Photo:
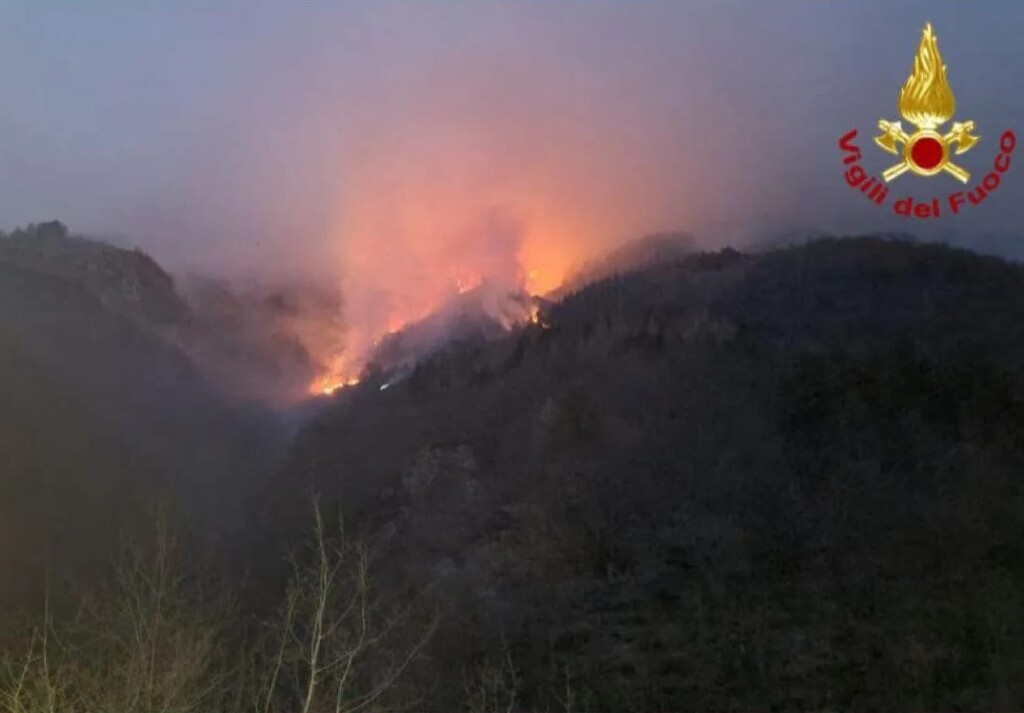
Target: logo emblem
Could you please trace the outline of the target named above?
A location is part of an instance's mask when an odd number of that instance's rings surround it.
[[[955,155],[960,155],[971,149],[981,138],[972,134],[975,128],[975,121],[954,122],[946,133],[942,133],[941,127],[952,118],[955,112],[955,99],[946,77],[946,68],[939,53],[936,37],[929,22],[925,27],[915,58],[912,71],[899,93],[897,105],[900,115],[917,129],[909,134],[905,132],[900,121],[892,122],[882,119],[877,125],[882,134],[873,141],[886,152],[903,156],[900,162],[883,171],[882,177],[887,184],[908,171],[927,178],[944,171],[965,184],[970,180],[970,173],[951,161],[951,149],[955,146]]]

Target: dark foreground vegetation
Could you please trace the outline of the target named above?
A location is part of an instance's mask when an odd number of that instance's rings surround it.
[[[872,237],[825,241],[753,255],[730,251],[682,256],[602,278],[544,307],[538,322],[499,339],[466,337],[425,358],[402,379],[371,369],[358,387],[344,390],[300,431],[268,479],[257,476],[233,481],[248,516],[229,538],[196,532],[194,509],[179,506],[180,520],[147,514],[112,521],[123,532],[114,560],[92,557],[70,577],[52,572],[5,611],[0,711],[326,711],[403,708],[446,710],[1018,709],[1024,700],[1024,268],[941,246]],[[0,484],[26,499],[41,472],[22,457]],[[170,479],[130,496],[143,503],[159,490],[187,503],[192,485]],[[61,526],[41,498],[30,501],[56,543]],[[86,494],[100,474],[56,470]],[[32,553],[7,557],[9,572],[33,573]],[[238,434],[262,425],[229,409]]]
[[[155,529],[147,540],[124,543],[106,579],[82,592],[73,615],[54,619],[47,605],[39,621],[20,632],[20,643],[5,650],[0,688],[0,709],[14,713],[93,711],[150,711],[191,713],[200,711],[335,712],[377,709],[394,697],[400,679],[433,633],[433,621],[416,630],[410,611],[386,611],[370,587],[367,551],[345,539],[343,529],[328,530],[319,508],[313,508],[315,525],[308,549],[292,559],[281,603],[258,617],[237,598],[238,590],[196,566],[196,553],[171,529],[165,511],[155,512]]]

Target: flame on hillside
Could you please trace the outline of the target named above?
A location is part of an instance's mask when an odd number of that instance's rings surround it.
[[[310,393],[314,395],[330,395],[343,388],[354,386],[360,383],[359,377],[336,377],[331,374],[327,374],[314,381],[310,388]]]
[[[590,139],[579,137],[576,124],[546,121],[542,132],[523,131],[523,125],[502,113],[464,113],[430,102],[440,113],[411,127],[400,122],[394,126],[367,128],[367,141],[354,142],[346,160],[360,169],[353,179],[337,190],[337,211],[330,227],[343,298],[344,348],[329,358],[320,357],[324,373],[310,389],[318,393],[363,375],[364,367],[384,338],[441,310],[454,301],[487,292],[483,301],[500,310],[501,295],[544,295],[554,290],[583,262],[606,251],[614,242],[636,231],[638,191],[608,179]],[[512,317],[503,313],[490,313],[501,324]],[[530,321],[522,306],[518,321]]]
[[[446,298],[436,303],[431,302],[409,315],[389,314],[386,321],[386,327],[379,333],[350,330],[345,350],[332,358],[324,371],[309,387],[309,394],[316,396],[333,394],[340,390],[360,383],[367,362],[385,340],[396,335],[409,325],[419,322],[434,313],[454,305],[460,300],[474,298],[480,309],[507,330],[526,324],[546,326],[542,322],[538,306],[533,300],[521,301],[520,295],[537,296],[537,292],[530,287],[538,282],[538,270],[521,271],[519,284],[511,287],[498,282],[498,286],[478,274],[461,273],[451,281],[454,288]]]

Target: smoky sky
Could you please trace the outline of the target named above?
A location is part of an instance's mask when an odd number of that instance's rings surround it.
[[[947,2],[744,3],[716,2],[642,3],[14,3],[0,4],[0,228],[59,217],[75,229],[141,247],[172,267],[230,271],[339,272],[364,276],[389,271],[405,284],[427,281],[435,263],[456,281],[463,257],[488,272],[534,271],[551,287],[574,261],[644,232],[683,229],[714,246],[756,230],[816,229],[845,233],[874,229],[921,229],[863,201],[844,184],[836,139],[857,126],[869,171],[888,164],[869,139],[879,118],[898,119],[895,102],[926,20],[934,24],[961,118],[974,118],[983,141],[960,162],[979,177],[989,168],[1002,129],[1024,130],[1024,99],[1018,90],[1024,71],[1024,4]],[[1014,166],[997,193],[981,208],[930,229],[1014,232],[1020,228],[1024,165]],[[907,192],[944,195],[958,187],[952,178],[906,179]],[[391,299],[416,301],[421,293],[409,290]]]

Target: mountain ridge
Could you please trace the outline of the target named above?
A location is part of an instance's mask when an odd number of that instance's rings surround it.
[[[869,236],[821,241],[754,255],[724,250],[603,278],[546,307],[543,320],[500,339],[462,342],[421,361],[404,380],[382,394],[371,383],[347,389],[301,432],[275,481],[274,506],[264,512],[282,542],[300,524],[309,493],[342,507],[351,526],[366,535],[380,563],[376,580],[387,596],[402,600],[421,590],[435,593],[445,622],[434,653],[451,665],[424,675],[445,677],[455,663],[510,657],[523,679],[523,705],[544,707],[567,676],[602,709],[776,706],[794,708],[892,705],[919,699],[931,708],[977,703],[979,691],[1008,690],[1024,655],[1000,624],[985,624],[968,601],[975,591],[996,592],[1005,578],[1024,585],[1024,556],[1010,534],[1021,526],[1016,472],[1024,466],[1024,394],[1023,267],[944,246]],[[966,667],[953,651],[984,655],[962,632],[978,628],[1007,652],[996,666]],[[916,641],[927,641],[932,653],[903,666]],[[953,685],[936,672],[952,669],[971,683]],[[1012,611],[1012,587],[990,601]],[[438,707],[458,704],[441,696]]]

